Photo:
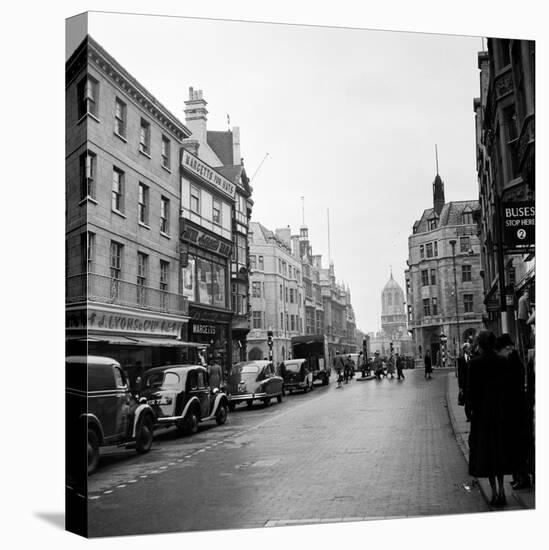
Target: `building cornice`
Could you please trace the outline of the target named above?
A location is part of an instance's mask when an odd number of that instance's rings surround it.
[[[180,140],[182,140],[191,136],[191,131],[182,123],[132,76],[111,56],[96,42],[88,35],[87,59],[91,63],[105,75],[128,96],[145,110],[148,114]]]

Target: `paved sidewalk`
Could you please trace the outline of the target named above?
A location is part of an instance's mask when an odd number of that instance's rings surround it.
[[[446,402],[451,423],[459,446],[468,462],[469,458],[469,449],[468,440],[470,424],[466,419],[463,407],[458,405],[457,401],[458,393],[458,382],[454,372],[449,372],[447,380]],[[535,509],[535,488],[514,491],[510,485],[511,477],[506,475],[505,479],[506,487],[506,494],[508,498],[508,505],[504,508],[496,508],[500,510]],[[491,493],[489,483],[486,478],[480,478],[475,480],[487,502],[489,502]]]

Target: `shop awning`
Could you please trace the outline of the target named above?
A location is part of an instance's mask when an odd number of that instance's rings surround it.
[[[97,343],[103,343],[123,345],[138,345],[137,339],[119,336],[112,336],[96,336],[92,337],[72,336],[68,336],[67,340],[80,342]]]
[[[204,348],[208,346],[202,343],[190,342],[183,341],[175,339],[148,338],[136,338],[135,341],[136,344],[141,346],[162,347],[185,347]]]

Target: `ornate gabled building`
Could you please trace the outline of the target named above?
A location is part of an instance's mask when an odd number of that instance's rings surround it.
[[[243,360],[247,357],[246,350],[246,337],[250,328],[249,283],[249,253],[248,232],[253,203],[251,196],[252,190],[241,155],[240,144],[240,131],[238,126],[226,131],[211,131],[207,129],[207,104],[202,91],[189,88],[189,96],[185,103],[186,124],[192,130],[192,136],[184,142],[185,148],[196,155],[234,186],[234,201],[231,210],[229,223],[231,227],[232,243],[232,251],[230,259],[230,301],[232,312],[229,322],[230,326],[225,338],[229,340],[230,364]],[[211,205],[215,224],[221,222],[223,214],[219,212],[214,201]],[[191,309],[191,319],[194,312],[197,320],[208,321],[202,314]],[[218,312],[217,317],[226,319],[224,312]],[[215,315],[209,321],[215,321]]]
[[[473,217],[478,207],[478,201],[474,200],[445,203],[444,184],[437,172],[433,185],[433,207],[425,210],[420,219],[415,222],[409,240],[408,268],[405,272],[408,328],[412,331],[415,344],[415,355],[423,356],[426,351],[430,351],[432,358],[442,361],[445,356],[442,351],[456,354],[460,345],[482,327],[482,285],[480,277],[480,249],[476,226]]]

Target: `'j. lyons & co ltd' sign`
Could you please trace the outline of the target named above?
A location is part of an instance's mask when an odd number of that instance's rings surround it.
[[[511,202],[504,202],[502,205],[503,239],[506,250],[515,249],[527,248],[535,245],[535,205],[534,201],[513,201]]]

